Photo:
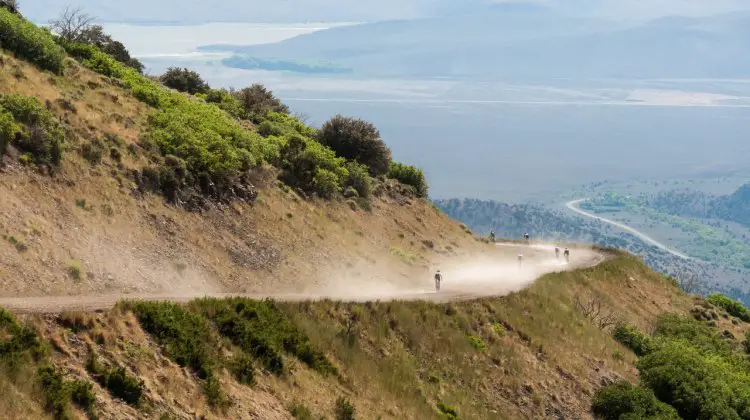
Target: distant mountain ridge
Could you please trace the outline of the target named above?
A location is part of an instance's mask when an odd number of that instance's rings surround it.
[[[447,17],[382,22],[330,29],[300,36],[274,44],[251,46],[205,46],[204,50],[230,51],[244,56],[285,60],[325,60],[353,70],[354,74],[368,76],[435,77],[456,77],[502,79],[601,78],[736,78],[750,75],[750,17],[746,13],[702,18],[664,18],[638,25],[627,24],[597,19],[569,17],[547,8],[518,8],[510,6],[494,6],[480,11]]]

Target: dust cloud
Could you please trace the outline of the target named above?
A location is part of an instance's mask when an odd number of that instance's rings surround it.
[[[429,266],[419,270],[415,270],[409,275],[384,268],[369,267],[366,275],[360,275],[355,279],[346,273],[332,274],[325,283],[315,288],[306,290],[311,299],[326,298],[359,301],[370,300],[403,300],[426,299],[440,300],[446,297],[464,297],[501,296],[524,289],[543,275],[595,264],[603,258],[600,254],[589,248],[572,248],[570,263],[564,260],[562,253],[556,258],[553,245],[541,244],[536,245],[498,244],[498,252],[491,255],[460,257],[450,257],[435,260]],[[434,274],[439,269],[444,277],[439,294],[435,292]],[[518,254],[523,255],[523,260],[519,263]]]

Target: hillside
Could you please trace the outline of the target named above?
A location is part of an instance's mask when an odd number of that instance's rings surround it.
[[[635,356],[659,356],[667,348],[656,342],[647,354],[615,334],[620,329],[650,331],[675,317],[711,343],[722,340],[721,359],[694,357],[699,366],[735,360],[750,318],[745,308],[727,299],[695,300],[679,290],[675,281],[648,269],[639,259],[618,251],[586,247],[574,248],[570,264],[555,259],[548,248],[486,242],[427,202],[427,184],[420,169],[393,161],[376,128],[365,121],[335,116],[319,129],[306,126],[261,85],[234,92],[212,89],[188,69],[174,69],[158,79],[145,76],[93,43],[67,42],[0,8],[0,234],[0,301],[15,303],[0,313],[0,412],[7,418],[197,419],[428,418],[590,418],[605,392],[639,381],[639,372],[650,372]],[[710,413],[739,411],[749,392],[698,407]],[[748,382],[739,374],[712,378],[716,387],[744,390]],[[433,294],[432,273],[439,268],[445,272],[445,293]],[[661,392],[661,401],[685,413],[681,396]],[[278,301],[207,295],[297,296]],[[60,312],[57,304],[77,298],[80,312]],[[636,389],[655,399],[652,387],[645,381]],[[526,255],[520,267],[514,258],[519,251]],[[670,335],[657,329],[655,341]],[[99,300],[120,300],[114,307]]]

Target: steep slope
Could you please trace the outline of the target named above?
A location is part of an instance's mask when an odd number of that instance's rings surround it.
[[[506,296],[440,304],[428,302],[276,302],[245,299],[199,299],[187,303],[127,301],[146,292],[193,296],[211,292],[289,293],[379,296],[392,290],[431,290],[433,269],[505,267],[487,286],[516,291],[528,282],[506,289],[515,272],[515,247],[493,247],[430,205],[409,182],[420,173],[397,165],[410,176],[400,177],[392,170],[373,179],[366,170],[357,183],[372,182],[371,195],[339,191],[358,169],[313,140],[310,129],[291,117],[272,112],[252,123],[200,98],[171,91],[89,46],[65,45],[81,62],[69,58],[48,34],[0,11],[0,30],[14,34],[0,45],[36,63],[36,67],[4,51],[0,57],[0,140],[8,141],[0,167],[0,271],[1,297],[115,295],[125,300],[112,309],[86,312],[16,315],[0,310],[0,410],[7,418],[311,418],[322,415],[342,419],[361,418],[588,418],[594,391],[620,378],[635,381],[634,355],[609,336],[616,321],[625,321],[646,331],[664,311],[687,314],[692,301],[671,282],[628,255],[602,250],[610,259],[593,267],[547,275],[527,289]],[[316,169],[312,182],[292,188],[277,179],[292,183],[309,174],[295,164]],[[448,275],[445,289],[468,278]],[[42,40],[40,49],[21,48]]]
[[[239,200],[229,204],[212,205],[203,212],[189,212],[166,203],[162,197],[142,191],[130,174],[149,164],[150,155],[142,147],[149,123],[146,117],[155,110],[132,97],[116,80],[96,74],[68,60],[65,75],[56,76],[5,54],[1,55],[0,94],[19,94],[35,97],[66,125],[68,147],[60,167],[52,177],[17,162],[18,154],[11,148],[0,173],[0,231],[5,239],[0,249],[0,276],[4,296],[125,293],[132,292],[306,292],[306,288],[347,287],[343,279],[361,278],[363,282],[413,281],[430,285],[428,268],[446,257],[486,252],[490,249],[474,240],[457,225],[426,202],[406,194],[400,185],[385,181],[363,211],[355,202],[307,200],[275,181],[276,169],[266,166],[252,172],[253,184],[262,191],[254,204]],[[106,152],[100,162],[92,164],[83,156],[94,141],[103,142]]]
[[[501,298],[445,304],[421,302],[343,303],[334,302],[265,304],[251,301],[236,301],[223,310],[221,301],[194,301],[184,308],[212,325],[205,343],[195,342],[191,345],[210,353],[202,359],[218,379],[218,392],[210,393],[196,365],[179,357],[186,349],[167,344],[165,333],[189,343],[198,332],[181,326],[193,322],[179,315],[184,310],[164,304],[147,307],[128,302],[102,314],[73,313],[26,319],[50,347],[50,358],[67,379],[91,380],[95,397],[93,408],[102,418],[139,418],[145,412],[164,418],[191,418],[196,415],[214,418],[304,418],[307,409],[315,416],[334,416],[338,398],[346,398],[355,409],[358,418],[445,418],[440,412],[456,411],[459,418],[590,418],[589,404],[596,389],[620,379],[636,380],[633,354],[609,337],[609,327],[598,326],[615,318],[647,331],[663,311],[686,314],[692,302],[663,277],[652,272],[631,257],[616,253],[612,259],[594,268],[545,276],[526,290]],[[251,330],[255,336],[272,343],[276,336],[295,329],[320,355],[311,361],[279,346],[283,368],[276,374],[260,356],[251,364],[252,386],[237,383],[233,362],[244,347],[238,328],[243,319],[263,321]],[[144,381],[138,407],[127,404],[99,383],[89,364],[93,353],[104,366],[123,366],[128,374]],[[25,413],[29,406],[39,414],[38,398],[11,377],[0,380],[10,395],[25,396],[13,402],[0,397],[0,406],[12,413]],[[234,318],[235,328],[226,328],[232,310],[251,307],[258,318]],[[584,315],[579,305],[602,304],[599,317]],[[329,360],[337,373],[330,373],[323,360]],[[159,318],[158,313],[171,314],[168,318]]]

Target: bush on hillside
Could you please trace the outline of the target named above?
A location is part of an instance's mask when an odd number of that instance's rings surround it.
[[[428,193],[428,186],[423,171],[417,167],[394,162],[392,162],[389,169],[388,177],[396,180],[405,185],[412,187],[415,194],[419,197],[426,197]]]
[[[341,183],[341,178],[335,173],[329,170],[322,168],[317,168],[312,182],[313,190],[317,193],[319,197],[329,199],[334,197],[342,192]]]
[[[15,124],[15,119],[11,113],[0,106],[0,156],[3,155],[7,147],[15,137],[15,133],[19,131],[20,128]]]
[[[131,91],[136,98],[158,109],[149,119],[148,141],[159,149],[162,155],[174,155],[184,160],[193,181],[204,194],[220,200],[231,192],[238,179],[251,168],[264,162],[278,160],[280,144],[263,140],[261,136],[244,128],[233,118],[217,106],[175,92],[123,65],[91,45],[81,44],[67,45],[69,52],[81,60],[83,65],[98,72],[121,80]]]
[[[34,98],[20,95],[8,95],[0,97],[0,109],[4,109],[12,115],[20,128],[15,134],[12,144],[23,152],[31,155],[35,163],[42,164],[59,165],[62,157],[65,131],[55,117]]]
[[[750,322],[750,313],[744,305],[737,301],[735,301],[724,295],[718,293],[714,293],[707,296],[707,301],[712,304],[725,310],[730,314],[746,322]]]
[[[108,368],[99,364],[95,356],[92,356],[88,361],[86,367],[90,373],[99,384],[110,392],[112,396],[120,399],[130,405],[137,406],[139,403],[144,390],[144,382],[128,374],[126,370],[120,366]]]
[[[334,416],[335,420],[354,420],[355,418],[356,411],[354,407],[348,399],[344,397],[338,397],[334,405]]]
[[[330,197],[341,191],[348,174],[345,166],[345,160],[335,156],[334,152],[318,143],[298,135],[294,135],[281,148],[280,154],[283,172],[281,176],[282,180],[289,185],[300,188],[305,191],[310,192],[314,191],[323,197]]]
[[[144,66],[140,61],[132,57],[126,47],[120,42],[113,39],[110,35],[105,33],[102,25],[91,25],[81,31],[78,41],[83,43],[90,44],[97,47],[103,52],[110,55],[116,60],[125,65],[134,69],[140,73],[143,72]]]
[[[639,360],[637,366],[640,372],[642,383],[652,389],[658,399],[676,408],[682,418],[708,418],[737,419],[750,417],[750,377],[747,372],[730,359],[709,355],[705,355],[685,341],[672,340],[664,344],[657,350]]]
[[[379,131],[372,123],[359,119],[336,115],[326,122],[319,131],[317,138],[320,143],[330,148],[339,156],[349,160],[354,160],[367,166],[373,175],[380,175],[388,172],[391,161],[391,152],[380,137]]]
[[[262,84],[254,84],[251,86],[233,93],[243,108],[244,118],[256,122],[265,117],[270,112],[275,112],[285,114],[289,113],[289,108],[273,95],[273,92],[267,89]]]
[[[655,420],[680,419],[676,409],[658,400],[651,390],[635,386],[624,381],[602,388],[596,393],[592,406],[593,413],[599,418],[606,420],[623,420],[650,419]]]
[[[64,67],[65,54],[63,49],[55,43],[53,36],[48,30],[38,27],[20,16],[12,13],[5,8],[0,8],[0,47],[13,53],[17,56],[29,61],[41,68],[60,75]]]
[[[166,355],[181,366],[193,369],[200,378],[205,379],[214,371],[217,363],[216,356],[212,347],[210,331],[207,321],[201,316],[191,312],[177,304],[165,302],[126,302],[125,306],[134,312],[144,330],[155,338],[157,342],[164,347]]]
[[[372,180],[366,167],[356,162],[349,162],[346,167],[348,174],[345,186],[354,188],[357,192],[358,196],[362,198],[367,198],[371,195],[372,189]]]
[[[238,119],[243,116],[243,110],[242,106],[232,92],[225,89],[210,89],[205,97],[206,102],[214,104],[231,116]]]
[[[268,371],[279,374],[283,371],[284,365],[281,353],[285,352],[294,356],[311,368],[323,374],[335,374],[337,371],[323,353],[313,348],[308,339],[275,305],[272,301],[260,301],[238,298],[232,299],[204,299],[191,302],[192,307],[213,322],[221,334],[250,355],[259,360]]]
[[[682,316],[672,313],[667,313],[658,317],[654,334],[657,339],[678,340],[689,342],[691,346],[702,351],[714,353],[722,355],[729,355],[733,353],[734,349],[734,344],[723,339],[717,334],[715,330],[703,323],[692,318]]]
[[[209,93],[210,87],[197,72],[186,68],[169,67],[165,73],[160,76],[160,81],[166,86],[175,90],[193,95],[200,93],[205,94]]]
[[[637,328],[628,324],[618,324],[613,331],[613,337],[620,343],[634,352],[638,356],[643,356],[649,353],[653,350],[653,345],[651,341],[651,338],[637,330]]]

